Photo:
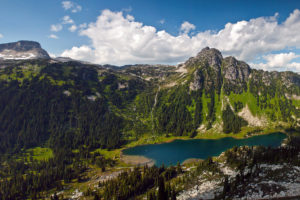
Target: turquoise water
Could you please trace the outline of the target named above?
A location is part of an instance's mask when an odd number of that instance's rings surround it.
[[[168,166],[175,165],[179,162],[181,163],[187,159],[192,158],[196,158],[205,159],[211,156],[217,156],[221,153],[235,146],[259,146],[257,145],[275,147],[280,146],[282,140],[288,137],[282,133],[273,133],[266,135],[254,136],[249,138],[241,139],[235,139],[230,137],[213,140],[211,139],[203,139],[181,140],[175,140],[169,143],[158,144],[144,145],[126,149],[122,152],[126,155],[133,155],[144,156],[153,160],[157,166],[161,166],[163,164]]]

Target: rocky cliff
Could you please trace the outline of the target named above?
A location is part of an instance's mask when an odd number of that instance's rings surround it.
[[[40,44],[38,42],[30,41],[20,41],[16,42],[8,43],[4,44],[0,44],[0,59],[13,59],[17,60],[24,59],[50,59],[50,57],[47,52],[43,49],[42,49]]]

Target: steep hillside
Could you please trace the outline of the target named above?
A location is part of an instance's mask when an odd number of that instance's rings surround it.
[[[130,116],[124,116],[122,110],[133,101],[137,94],[146,89],[148,84],[138,77],[130,76],[102,68],[98,66],[86,65],[76,62],[70,62],[62,63],[51,60],[32,60],[30,61],[20,61],[16,62],[12,61],[2,62],[0,65],[5,67],[0,68],[0,91],[1,95],[0,100],[0,118],[1,122],[0,129],[0,152],[13,151],[18,151],[18,149],[31,147],[44,144],[48,141],[52,148],[76,148],[80,145],[85,145],[91,147],[115,148],[121,145],[121,135],[123,128],[129,124]]]
[[[172,135],[180,136],[185,135],[193,137],[200,133],[209,131],[219,133],[237,133],[250,127],[249,134],[257,129],[268,127],[282,126],[287,127],[299,127],[300,121],[300,75],[290,72],[268,72],[251,69],[245,62],[239,61],[232,57],[223,58],[221,53],[215,49],[205,48],[196,56],[177,66],[152,65],[138,65],[126,66],[116,70],[116,67],[95,65],[75,61],[44,59],[46,60],[1,60],[0,65],[0,121],[0,151],[6,152],[48,143],[52,147],[77,148],[81,143],[91,148],[99,147],[108,148],[118,147],[132,137],[136,138],[143,134]]]
[[[189,135],[194,136],[199,132],[203,132],[211,129],[218,132],[240,132],[243,126],[254,127],[259,127],[292,126],[296,127],[300,125],[300,110],[299,106],[300,94],[300,75],[290,72],[267,72],[260,70],[251,69],[245,62],[239,61],[232,57],[223,58],[220,52],[215,49],[205,48],[195,57],[191,58],[173,70],[173,73],[165,74],[159,79],[156,90],[156,95],[150,94],[156,100],[152,107],[140,112],[140,117],[147,119],[153,114],[153,121],[156,133],[166,133],[178,135]]]

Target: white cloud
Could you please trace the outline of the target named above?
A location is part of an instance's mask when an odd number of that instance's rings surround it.
[[[75,59],[82,60],[87,60],[87,58],[89,58],[88,60],[95,60],[96,58],[94,52],[90,47],[83,45],[85,46],[77,47],[72,47],[72,49],[64,51],[61,56],[64,57],[77,58]]]
[[[0,38],[3,38],[3,36],[4,35],[0,34]]]
[[[191,24],[185,21],[181,26],[181,34],[174,36],[163,30],[157,31],[155,27],[145,25],[140,22],[135,21],[134,17],[130,15],[124,16],[123,12],[113,12],[109,10],[103,10],[101,14],[94,23],[90,23],[87,28],[83,28],[80,32],[80,35],[89,37],[92,43],[91,46],[74,47],[70,50],[66,50],[62,55],[77,59],[81,59],[100,64],[107,63],[120,65],[134,63],[176,63],[185,61],[187,58],[198,53],[203,48],[207,46],[216,48],[222,51],[225,56],[232,55],[242,60],[251,61],[259,55],[263,55],[274,51],[278,51],[289,48],[300,48],[300,11],[296,8],[284,22],[278,23],[278,13],[270,17],[261,17],[244,21],[239,21],[235,23],[227,23],[224,28],[218,31],[213,31],[209,30],[190,36],[186,33],[196,28]],[[83,54],[78,53],[83,50]]]
[[[263,56],[266,61],[267,61],[270,66],[279,66],[283,67],[284,65],[288,63],[292,60],[300,56],[295,54],[296,53],[291,52],[289,53],[272,54],[271,54]]]
[[[73,3],[70,1],[64,1],[63,0],[62,5],[65,10],[68,10],[72,8],[73,7]]]
[[[71,16],[64,16],[62,19],[62,23],[65,24],[74,24],[74,21],[69,17]]]
[[[80,24],[79,27],[81,29],[83,29],[87,27],[87,23],[82,23],[84,24]]]
[[[297,55],[293,52],[288,52],[290,53],[286,53],[272,54],[264,55],[263,57],[266,62],[262,63],[250,63],[250,67],[251,66],[255,68],[267,70],[278,70],[280,71],[285,70],[289,70],[300,71],[300,63],[294,62],[290,62],[294,59],[300,57],[300,55]]]
[[[54,32],[58,32],[62,30],[63,28],[64,27],[60,24],[55,24],[57,25],[51,25],[50,30]]]
[[[49,38],[54,39],[58,39],[58,36],[54,34],[52,34],[48,36]]]
[[[74,2],[70,1],[64,1],[62,2],[62,6],[65,10],[69,10],[74,13],[80,12],[82,10],[82,6],[81,6],[78,4]]]
[[[127,8],[123,8],[122,11],[127,12],[131,12],[132,11],[132,7],[130,6]]]
[[[164,24],[165,22],[164,18],[163,20],[162,18],[159,22],[160,24]]]
[[[77,30],[77,26],[75,25],[73,25],[69,27],[69,31],[74,32]]]
[[[48,53],[51,58],[56,58],[57,56],[56,55],[52,53]]]
[[[195,30],[196,27],[194,27],[196,26],[186,21],[185,22],[181,24],[180,31],[184,34],[188,34],[191,30]]]
[[[51,24],[50,30],[54,32],[58,32],[62,30],[63,29],[63,25],[66,24],[71,24],[71,26],[69,28],[70,31],[73,32],[77,30],[77,26],[76,26],[74,21],[73,20],[70,16],[67,15],[65,16],[61,19],[62,22],[58,24],[52,25]],[[49,36],[50,38],[57,39],[57,36],[53,34]]]

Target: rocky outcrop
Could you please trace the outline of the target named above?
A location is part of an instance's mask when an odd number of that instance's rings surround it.
[[[223,60],[223,63],[222,74],[223,80],[224,90],[226,94],[229,94],[232,89],[236,93],[241,93],[246,90],[247,90],[247,83],[249,79],[251,73],[251,69],[245,62],[241,61],[239,61],[233,57],[228,57]]]
[[[47,52],[43,49],[42,49],[40,44],[38,42],[30,41],[20,41],[16,42],[3,44],[0,44],[0,59],[5,59],[3,60],[9,59],[16,60],[35,59],[50,59],[50,57]]]
[[[179,65],[180,68],[195,70],[189,83],[189,88],[194,91],[204,89],[208,92],[211,88],[219,92],[222,87],[226,95],[228,95],[232,92],[238,94],[248,90],[248,83],[250,81],[254,89],[252,92],[260,93],[273,87],[277,87],[276,84],[283,83],[279,85],[284,86],[289,94],[293,94],[300,95],[299,87],[300,85],[300,75],[292,72],[275,72],[277,71],[270,72],[261,70],[251,69],[247,63],[238,60],[232,56],[223,58],[221,52],[213,48],[206,47],[199,52],[197,56],[189,58],[184,64]]]
[[[239,61],[233,57],[228,57],[223,60],[223,62],[224,64],[222,73],[225,79],[226,79],[231,82],[241,82],[248,81],[249,76],[251,72],[251,70],[249,66],[244,62],[243,61]]]
[[[220,70],[220,68],[223,58],[221,53],[219,50],[212,48],[207,47],[203,49],[197,54],[197,56],[189,58],[185,63],[184,65],[187,67],[192,67],[196,65],[206,66],[210,66],[214,68],[216,71]]]
[[[216,49],[207,47],[203,49],[194,57],[192,57],[185,62],[184,65],[187,68],[191,68],[195,67],[197,68],[193,75],[193,79],[190,83],[190,89],[193,90],[205,89],[206,92],[208,92],[215,89],[218,91],[220,91],[222,83],[221,74],[221,67],[223,58],[221,52]]]

